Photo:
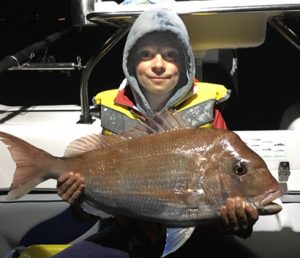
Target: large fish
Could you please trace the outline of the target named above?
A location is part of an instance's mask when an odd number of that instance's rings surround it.
[[[146,124],[124,135],[118,136],[112,136],[94,135],[79,139],[69,146],[65,157],[55,157],[10,134],[0,132],[0,138],[7,146],[16,164],[16,169],[10,191],[8,195],[10,199],[18,198],[29,192],[39,183],[50,178],[56,179],[63,174],[69,171],[77,172],[83,175],[85,179],[84,201],[83,205],[87,210],[91,208],[101,210],[116,215],[120,214],[135,218],[153,221],[176,227],[188,227],[203,223],[207,223],[220,217],[219,209],[228,197],[240,196],[246,198],[256,206],[261,214],[271,214],[279,212],[281,207],[270,203],[282,194],[281,188],[269,171],[264,161],[241,140],[238,135],[228,130],[214,129],[184,128],[169,129],[175,127],[182,127],[181,122],[175,124],[169,113],[167,120],[162,118],[147,120]],[[148,130],[161,131],[149,134],[143,133]]]

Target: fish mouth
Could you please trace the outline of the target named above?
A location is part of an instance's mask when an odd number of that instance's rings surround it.
[[[280,188],[261,195],[255,197],[253,202],[254,204],[257,208],[259,215],[271,215],[279,213],[282,209],[282,206],[278,204],[273,202],[276,199],[283,195],[283,192],[281,188]]]
[[[257,208],[259,215],[273,215],[278,213],[282,210],[282,206],[276,203],[272,202],[268,204],[265,204],[267,205],[257,207]]]

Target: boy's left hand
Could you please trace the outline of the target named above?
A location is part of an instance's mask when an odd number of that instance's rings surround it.
[[[258,219],[259,215],[257,210],[255,206],[244,199],[240,197],[233,198],[227,198],[225,205],[221,207],[220,211],[222,219],[229,228],[233,232],[238,236],[245,238],[249,237],[252,233],[253,226]]]

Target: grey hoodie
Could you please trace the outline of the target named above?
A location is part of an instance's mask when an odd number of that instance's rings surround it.
[[[130,70],[130,65],[128,62],[130,52],[137,42],[140,39],[147,34],[153,32],[166,32],[173,33],[178,38],[178,42],[184,51],[185,61],[185,70],[187,80],[184,80],[184,85],[178,85],[177,90],[168,101],[163,109],[168,109],[177,105],[183,101],[191,91],[193,85],[195,73],[195,60],[189,41],[189,36],[186,28],[183,22],[180,18],[174,11],[164,8],[154,8],[142,13],[135,21],[128,35],[123,54],[123,70],[127,80],[127,82],[131,88],[135,99],[137,108],[142,112],[149,115],[153,114],[153,113],[145,97],[140,89],[140,87],[134,72]]]

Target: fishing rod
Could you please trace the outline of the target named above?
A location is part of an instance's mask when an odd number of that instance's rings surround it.
[[[12,55],[7,56],[3,59],[0,62],[0,74],[6,71],[10,68],[14,66],[16,66],[20,67],[20,65],[24,60],[32,58],[33,55],[46,47],[54,42],[60,38],[65,34],[70,31],[70,29],[66,29],[61,32],[57,32],[50,35],[44,39],[29,46]]]

